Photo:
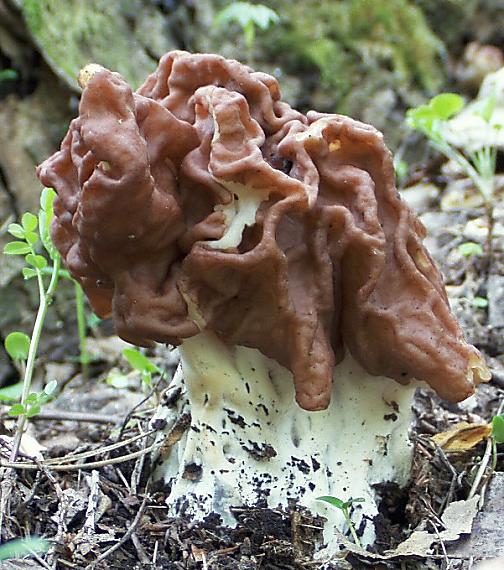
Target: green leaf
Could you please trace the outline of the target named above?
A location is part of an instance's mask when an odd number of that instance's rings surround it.
[[[37,218],[34,214],[27,212],[23,214],[21,222],[22,222],[22,226],[26,232],[30,232],[34,231],[37,227],[38,222]]]
[[[39,394],[35,392],[31,392],[26,398],[25,401],[26,404],[34,404],[38,401],[39,397]]]
[[[400,182],[401,181],[407,176],[409,170],[409,166],[407,162],[403,160],[399,159],[400,160],[394,160],[394,167],[396,175],[396,176]]]
[[[152,376],[151,372],[142,371],[142,383],[144,388],[150,389],[152,386]]]
[[[504,415],[501,414],[493,417],[492,422],[492,437],[494,438],[495,442],[499,444],[504,443]]]
[[[43,211],[48,212],[53,210],[53,206],[54,200],[57,194],[53,188],[45,187],[42,192],[40,199],[40,206]]]
[[[47,266],[47,262],[46,258],[40,255],[28,254],[25,258],[26,262],[34,267],[38,269],[42,269]]]
[[[476,255],[483,255],[483,249],[481,245],[477,243],[473,242],[464,242],[458,246],[458,250],[460,254],[466,257],[470,257]]]
[[[11,333],[6,337],[5,342],[5,348],[7,352],[12,359],[17,361],[21,361],[26,360],[28,355],[30,344],[30,337],[24,333],[15,331]]]
[[[48,396],[52,396],[56,390],[58,385],[57,381],[53,379],[49,382],[48,382],[44,388],[44,393]]]
[[[322,497],[317,497],[317,500],[320,500],[326,502],[339,509],[344,509],[345,507],[345,503],[341,499],[331,496],[320,496]]]
[[[37,273],[35,270],[36,269],[28,268],[23,268],[22,271],[23,276],[25,280],[28,280],[34,277],[36,277]]]
[[[41,409],[40,405],[34,405],[27,410],[26,414],[27,418],[31,418],[39,414],[41,410]]]
[[[358,498],[352,498],[352,497],[347,501],[349,505],[351,505],[355,503],[358,503],[365,502],[365,498],[360,497]]]
[[[485,122],[489,123],[493,115],[495,109],[496,103],[496,98],[494,94],[490,96],[476,102],[472,107],[474,114],[482,117],[485,121]]]
[[[21,397],[23,389],[23,383],[22,381],[15,384],[1,388],[0,389],[0,401],[10,403],[19,401]]]
[[[0,82],[10,80],[15,80],[17,79],[19,75],[17,71],[13,69],[2,69],[4,70],[0,70]]]
[[[7,255],[23,255],[31,252],[31,248],[27,243],[19,241],[13,241],[6,244],[4,248],[3,253]]]
[[[19,404],[14,404],[10,409],[8,413],[9,416],[14,417],[25,414],[26,410],[25,411],[25,407],[23,404],[17,403]]]
[[[88,313],[87,318],[87,326],[90,328],[94,328],[98,326],[99,326],[102,321],[102,319],[96,315],[97,314],[90,312],[92,313]]]
[[[49,542],[41,538],[35,537],[31,537],[26,539],[16,539],[3,544],[0,547],[0,560],[7,560],[22,557],[30,554],[34,552],[42,554],[48,551],[50,546]]]
[[[123,350],[123,355],[127,360],[131,367],[141,372],[160,372],[159,368],[154,364],[143,354],[139,350],[133,349],[128,348]]]
[[[436,118],[440,120],[446,120],[461,111],[464,106],[464,100],[460,95],[453,93],[444,93],[436,96],[431,99],[429,106],[432,110]]]
[[[25,237],[25,240],[32,246],[34,246],[37,242],[39,238],[38,239],[38,234],[35,232],[27,232],[24,237]]]
[[[16,223],[10,223],[8,227],[8,232],[15,237],[20,239],[24,239],[25,237],[25,231],[21,225]]]
[[[39,231],[42,242],[51,259],[55,260],[59,255],[52,241],[50,233],[50,229],[53,216],[53,203],[57,193],[51,188],[44,188],[41,194],[40,202],[41,208],[39,215]]]
[[[276,23],[280,20],[279,16],[273,9],[261,4],[252,4],[248,2],[233,2],[218,13],[215,19],[215,23],[219,25],[225,24],[231,22],[236,22],[244,29],[251,24],[256,25],[263,30],[266,30],[271,24]]]
[[[488,307],[488,300],[483,297],[477,296],[473,298],[472,304],[473,306],[479,308],[484,308]]]

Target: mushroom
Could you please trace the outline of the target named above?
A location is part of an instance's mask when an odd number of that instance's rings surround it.
[[[159,456],[157,473],[169,486],[168,502],[174,514],[190,514],[198,518],[217,512],[226,525],[235,525],[231,507],[260,505],[287,507],[291,500],[330,519],[326,529],[344,523],[338,512],[330,512],[315,497],[325,495],[363,497],[353,515],[365,544],[373,541],[378,498],[374,485],[386,481],[407,482],[412,455],[408,436],[413,392],[420,383],[429,385],[442,397],[454,402],[467,398],[490,375],[479,352],[467,343],[450,310],[440,275],[422,244],[425,230],[396,192],[391,156],[378,130],[342,115],[301,114],[282,101],[276,79],[222,56],[176,51],[164,55],[157,69],[135,93],[118,74],[97,66],[81,72],[83,88],[79,117],[73,121],[59,151],[37,168],[41,182],[57,190],[53,239],[72,275],[82,284],[95,311],[102,317],[112,315],[120,337],[143,347],[154,341],[178,345],[182,361],[157,417],[166,420],[171,448]]]

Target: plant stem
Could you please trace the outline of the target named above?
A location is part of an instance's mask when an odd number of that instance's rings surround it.
[[[39,288],[39,306],[31,337],[29,350],[23,382],[23,389],[21,399],[21,404],[24,404],[30,392],[35,362],[38,350],[41,335],[48,308],[51,303],[58,280],[61,261],[58,255],[54,261],[51,279],[47,291],[45,290],[41,271],[36,269]],[[15,462],[18,454],[23,433],[27,423],[27,419],[26,414],[21,414],[18,419],[16,433],[13,442],[10,458],[10,462]]]
[[[86,378],[88,375],[88,365],[90,361],[89,354],[87,350],[87,336],[84,303],[84,296],[83,291],[80,285],[77,281],[74,281],[74,285],[76,305],[76,309],[80,352],[80,362],[82,366],[82,372]]]
[[[346,520],[354,541],[357,546],[361,548],[362,547],[354,526],[349,514],[348,509],[343,509],[343,513]]]

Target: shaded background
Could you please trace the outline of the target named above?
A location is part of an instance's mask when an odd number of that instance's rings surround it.
[[[41,187],[34,174],[34,167],[57,149],[71,118],[77,113],[79,90],[75,79],[79,69],[91,61],[120,72],[134,87],[138,87],[163,53],[172,49],[215,52],[244,61],[252,57],[254,67],[277,76],[285,99],[297,108],[349,114],[383,129],[390,148],[406,148],[410,135],[404,124],[405,110],[448,88],[470,95],[475,94],[484,72],[502,65],[498,51],[466,50],[471,41],[504,48],[504,1],[493,0],[308,0],[301,2],[266,0],[262,3],[277,11],[281,22],[258,34],[252,55],[248,53],[239,25],[216,26],[214,16],[230,2],[219,0],[178,1],[174,0],[0,0],[0,247],[7,241],[6,226],[26,210],[36,211]],[[0,256],[0,345],[12,328],[31,328],[37,291],[19,278],[20,258]],[[60,302],[50,314],[48,326],[55,334],[44,336],[42,349],[54,359],[76,351],[76,339],[67,331],[75,330],[70,302]],[[9,380],[15,372],[0,347],[0,384]],[[421,161],[425,146],[410,144],[408,161]],[[62,288],[58,296],[70,299],[73,291]]]

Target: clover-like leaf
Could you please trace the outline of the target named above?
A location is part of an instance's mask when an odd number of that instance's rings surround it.
[[[33,278],[37,276],[37,273],[35,269],[26,267],[22,269],[22,273],[25,280],[28,280]]]
[[[28,264],[38,269],[42,269],[47,266],[47,262],[46,258],[41,255],[36,255],[29,253],[31,254],[26,255],[25,259]]]
[[[26,360],[28,355],[30,344],[30,337],[24,333],[16,331],[11,333],[6,337],[4,345],[7,352],[12,359],[17,361],[21,361]]]
[[[18,241],[13,241],[6,244],[4,248],[3,253],[7,255],[23,255],[31,252],[30,246],[26,242]]]
[[[37,242],[39,238],[38,239],[38,234],[35,232],[26,232],[25,236],[25,239],[29,245],[34,246]]]
[[[39,397],[39,394],[32,392],[26,397],[25,402],[26,404],[30,404],[30,405],[34,404],[38,401]]]
[[[48,382],[44,388],[44,393],[48,396],[52,396],[56,390],[58,385],[57,381],[53,379],[49,382]]]
[[[8,413],[8,415],[12,417],[16,417],[25,414],[26,410],[24,405],[19,403],[18,404],[14,404],[10,409]]]
[[[25,237],[25,231],[21,225],[17,223],[10,223],[8,227],[8,232],[13,236],[20,239],[24,239]]]
[[[34,231],[37,227],[38,222],[37,217],[33,214],[29,212],[27,212],[22,215],[22,219],[21,220],[22,226],[26,232],[30,232]]]
[[[453,93],[442,93],[432,98],[429,104],[429,106],[432,110],[436,118],[443,121],[450,118],[461,111],[464,106],[464,100],[460,95]]]
[[[26,414],[27,418],[31,418],[39,414],[41,410],[41,409],[40,405],[35,405],[27,409]]]
[[[17,402],[21,397],[23,389],[23,382],[21,381],[14,384],[0,388],[0,402]]]

